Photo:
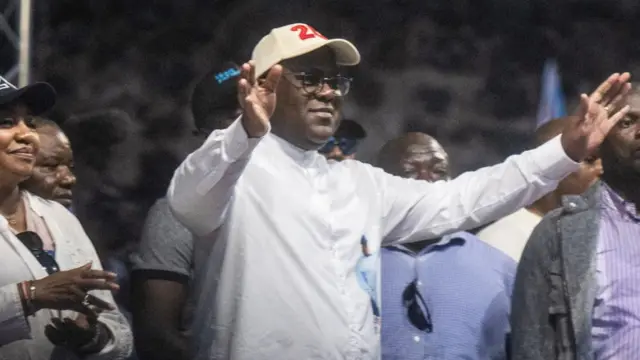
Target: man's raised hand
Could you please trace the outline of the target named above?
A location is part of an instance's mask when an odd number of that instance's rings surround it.
[[[238,83],[238,100],[243,110],[242,123],[249,137],[262,137],[270,130],[270,119],[274,112],[276,105],[276,89],[282,75],[282,67],[278,65],[273,66],[268,72],[265,78],[255,79],[255,66],[252,60],[242,65],[240,79]]]
[[[620,74],[615,73],[602,83],[598,87],[590,96],[582,94],[580,100],[580,104],[573,118],[564,129],[561,140],[564,149],[568,156],[578,163],[595,152],[613,127],[626,115],[630,107],[624,103],[631,86],[629,82],[631,75],[627,73]]]

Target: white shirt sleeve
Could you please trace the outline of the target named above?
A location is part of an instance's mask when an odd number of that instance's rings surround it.
[[[0,347],[15,341],[27,339],[31,339],[30,327],[23,311],[23,308],[19,293],[17,284],[9,284],[4,286],[0,287]]]
[[[381,190],[383,211],[383,231],[385,245],[436,238],[451,232],[471,229],[502,217],[532,203],[547,193],[555,189],[559,181],[579,168],[579,164],[570,159],[565,153],[558,136],[540,147],[508,158],[501,164],[465,173],[450,181],[440,181],[431,183],[392,176],[381,171],[374,173]]]
[[[187,157],[175,172],[170,184],[167,195],[170,206],[176,218],[191,231],[196,234],[202,236],[209,234],[219,227],[223,222],[237,182],[246,166],[252,151],[262,138],[249,138],[239,118],[226,129],[214,131],[207,139],[201,147]]]

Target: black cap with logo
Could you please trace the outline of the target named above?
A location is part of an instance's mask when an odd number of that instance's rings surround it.
[[[237,64],[227,61],[213,66],[211,70],[198,82],[193,91],[191,102],[191,106],[194,122],[197,128],[217,128],[219,127],[209,122],[216,122],[216,120],[212,119],[212,115],[223,113],[231,113],[240,108],[237,97],[237,83],[240,72],[240,68]]]
[[[366,132],[364,128],[360,124],[353,120],[348,119],[344,119],[340,124],[334,136],[338,138],[344,138],[357,140],[361,140],[366,138]]]
[[[4,78],[0,76],[0,108],[4,108],[19,103],[24,104],[29,110],[32,115],[41,115],[52,109],[56,102],[56,93],[54,89],[50,84],[42,82],[31,84],[21,88],[16,87]]]

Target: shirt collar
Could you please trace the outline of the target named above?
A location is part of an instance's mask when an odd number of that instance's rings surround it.
[[[313,166],[318,164],[325,160],[324,162],[326,163],[324,156],[320,155],[317,151],[313,150],[304,150],[296,146],[272,133],[271,132],[271,137],[276,145],[286,154],[294,160],[294,161],[302,166],[307,167]]]
[[[414,255],[420,256],[432,251],[437,248],[445,248],[455,246],[461,246],[465,244],[470,233],[462,232],[455,233],[443,236],[440,240],[432,244],[425,247],[417,254],[402,244],[390,246],[389,248],[395,250]]]
[[[607,184],[603,182],[602,189],[602,205],[606,208],[614,211],[624,216],[636,221],[640,220],[640,214],[638,214],[637,209],[634,203],[626,200],[619,194]]]

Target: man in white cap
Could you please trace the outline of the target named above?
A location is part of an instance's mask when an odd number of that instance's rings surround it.
[[[174,174],[167,196],[174,214],[189,230],[214,242],[199,297],[193,330],[195,338],[194,358],[199,360],[218,359],[248,360],[371,359],[379,358],[379,246],[436,238],[450,232],[473,228],[515,211],[553,189],[562,178],[579,168],[578,162],[601,143],[606,133],[629,109],[618,106],[628,89],[629,74],[614,74],[589,97],[583,95],[577,118],[561,135],[541,147],[507,159],[504,163],[459,176],[451,181],[424,182],[392,176],[372,166],[352,160],[329,162],[317,151],[338,129],[343,98],[349,90],[351,80],[340,75],[339,66],[357,65],[361,56],[352,44],[342,39],[329,40],[306,24],[292,24],[271,30],[255,47],[251,61],[243,66],[238,93],[244,112],[229,128],[212,133],[202,147],[187,157]]]

